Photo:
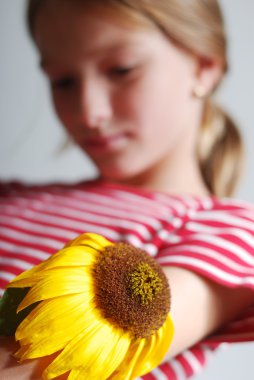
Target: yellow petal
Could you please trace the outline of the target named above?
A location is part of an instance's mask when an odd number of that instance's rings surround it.
[[[168,350],[168,349],[173,337],[173,325],[172,320],[169,314],[163,326],[154,335],[147,339],[141,339],[132,343],[126,356],[124,361],[115,372],[108,380],[132,380],[140,376],[144,375],[148,373],[160,364]]]
[[[72,247],[70,248],[66,248],[60,251],[53,255],[44,262],[38,265],[33,268],[22,273],[12,280],[8,286],[9,287],[32,287],[38,280],[37,275],[41,273],[42,271],[58,267],[71,267],[80,266],[78,267],[87,266],[91,266],[96,260],[96,254],[99,254],[95,250],[89,247]]]
[[[68,380],[82,380],[86,379],[93,380],[105,380],[109,379],[110,374],[120,365],[126,355],[130,342],[129,338],[125,339],[122,338],[116,342],[113,350],[107,355],[107,351],[97,356],[97,362],[94,361],[94,365],[91,365],[90,372],[84,372],[84,368],[80,367],[76,369],[72,369],[68,377]]]
[[[62,352],[49,366],[44,372],[44,379],[51,379],[62,374],[67,372],[72,369],[73,374],[69,375],[68,379],[75,379],[79,378],[95,380],[95,379],[106,380],[110,375],[119,365],[125,356],[130,344],[130,340],[128,335],[119,330],[107,323],[98,323],[98,321],[90,322],[88,325],[84,327],[84,332],[71,341]]]
[[[75,337],[83,331],[85,324],[90,323],[97,317],[90,310],[91,306],[85,304],[86,300],[83,299],[83,295],[72,295],[41,302],[18,327],[15,336],[16,340],[20,340],[20,344],[27,346],[25,351],[16,354],[23,360],[28,358],[30,359],[49,355],[62,349]]]
[[[39,301],[44,300],[69,294],[77,294],[91,291],[91,277],[89,272],[84,268],[72,268],[72,271],[68,268],[59,268],[47,270],[40,273],[37,277],[37,282],[29,291],[23,300],[18,307],[17,312],[22,310],[32,304]]]
[[[59,267],[71,267],[80,266],[78,267],[87,266],[91,266],[96,260],[96,256],[99,254],[95,250],[89,247],[77,246],[72,246],[74,247],[65,248],[53,255],[48,260],[44,262],[43,270],[48,269]]]
[[[17,360],[19,363],[23,363],[21,362],[27,358],[24,357],[23,359],[23,356],[28,348],[29,348],[29,345],[25,345],[21,347],[20,347],[18,351],[13,354],[13,355]]]
[[[47,260],[24,272],[14,278],[8,285],[8,287],[30,287],[34,285],[38,280],[34,276],[42,271],[42,270],[56,267],[65,266],[84,266],[91,265],[95,260],[100,250],[109,245],[112,245],[112,243],[103,237],[99,235],[91,233],[87,233],[79,236],[75,239],[69,243],[64,248],[48,258]]]
[[[170,345],[172,342],[174,335],[174,326],[171,315],[169,313],[164,324],[158,331],[156,334],[158,340],[156,344],[156,350],[155,355],[154,362],[153,366],[155,367],[160,364],[169,350]]]
[[[40,302],[19,325],[15,334],[16,340],[27,340],[26,344],[37,341],[38,339],[42,339],[58,331],[63,335],[65,334],[65,329],[72,327],[72,322],[74,322],[78,315],[84,316],[87,310],[91,309],[91,302],[92,295],[85,294],[81,293],[82,294],[75,294],[63,296]]]
[[[141,376],[141,374],[145,374],[151,371],[154,367],[153,367],[148,359],[154,352],[156,340],[154,334],[151,338],[147,339],[143,339],[143,343],[142,350],[143,351],[139,352],[139,356],[137,356],[135,361],[131,360],[131,368],[132,370],[130,379],[133,379],[139,376]],[[133,345],[130,349],[130,353],[134,350],[136,350],[135,345]],[[129,364],[126,360],[126,365],[128,369]]]
[[[43,267],[44,263],[42,263],[30,269],[23,272],[10,281],[10,282],[7,287],[18,287],[16,288],[23,287],[30,287],[34,285],[37,281],[33,276],[38,273],[41,269]],[[24,283],[23,280],[26,280]]]
[[[67,379],[70,380],[84,380],[84,375],[83,377],[82,369],[80,368],[76,368],[78,369],[73,369],[70,373]],[[49,379],[47,377],[43,377],[43,380],[45,379],[45,380]],[[90,379],[88,380],[92,380],[94,379]]]
[[[144,375],[151,371],[160,364],[168,351],[173,338],[174,332],[174,328],[171,316],[168,314],[167,318],[163,326],[152,336],[148,339],[143,351],[140,357],[133,370],[133,373],[135,377]]]
[[[105,238],[103,236],[92,233],[86,233],[79,236],[78,237],[67,244],[66,247],[80,245],[88,246],[98,251],[102,250],[104,248],[109,245],[112,245],[112,243]]]

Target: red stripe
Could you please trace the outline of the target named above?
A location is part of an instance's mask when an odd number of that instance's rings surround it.
[[[189,377],[193,375],[194,373],[193,369],[189,362],[181,355],[180,354],[177,358],[177,361],[179,361],[185,372],[187,377]]]
[[[162,371],[164,375],[165,374],[166,377],[167,375],[168,380],[177,380],[177,376],[175,372],[172,367],[171,367],[169,363],[165,363],[159,366],[159,367],[161,371]]]
[[[147,374],[141,377],[141,379],[146,380],[157,380],[155,376],[151,373]]]
[[[9,282],[1,278],[1,272],[0,274],[0,289],[3,290],[4,290],[6,286],[8,283]]]

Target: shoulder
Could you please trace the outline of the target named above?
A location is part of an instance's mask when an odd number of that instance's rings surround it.
[[[197,201],[196,205],[190,206],[182,219],[182,225],[176,232],[176,236],[159,252],[158,259],[161,265],[177,265],[198,272],[204,276],[227,286],[254,286],[254,210],[253,205],[247,202],[235,199],[218,199],[213,197]]]
[[[214,197],[212,198],[211,199],[211,209],[224,211],[226,213],[235,212],[248,211],[254,213],[254,205],[250,202],[241,199],[235,198],[218,198]]]
[[[224,198],[220,199],[216,198],[210,198],[210,201],[203,202],[203,208],[202,206],[196,209],[190,208],[187,214],[187,225],[190,226],[190,223],[194,223],[195,227],[198,228],[198,226],[212,230],[215,232],[221,229],[231,229],[231,233],[236,229],[249,231],[250,233],[254,234],[254,205],[249,202],[244,201],[239,199],[229,198]]]

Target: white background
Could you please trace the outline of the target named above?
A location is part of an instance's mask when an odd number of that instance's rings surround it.
[[[85,178],[91,178],[96,174],[93,166],[76,147],[71,147],[61,153],[61,147],[66,138],[61,127],[55,117],[49,100],[47,84],[38,69],[38,58],[35,50],[27,35],[24,19],[25,9],[25,0],[0,0],[0,131],[0,178],[5,180],[16,179],[30,182],[75,181]],[[254,65],[254,25],[253,21],[254,13],[254,0],[223,0],[222,5],[224,10],[229,40],[230,72],[218,95],[220,102],[231,114],[240,125],[246,146],[246,168],[241,185],[236,196],[254,203],[254,151],[254,77],[253,73]],[[199,380],[252,380],[254,376],[254,344],[241,344],[221,352],[212,360],[205,373],[195,377]]]

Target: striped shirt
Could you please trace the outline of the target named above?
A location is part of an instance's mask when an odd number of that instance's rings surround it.
[[[243,287],[254,288],[254,206],[246,202],[227,198],[219,199],[215,197],[175,196],[164,193],[143,190],[96,181],[91,181],[72,185],[55,184],[40,186],[29,186],[13,183],[0,186],[0,297],[9,281],[21,272],[28,269],[46,259],[52,254],[63,247],[66,242],[85,232],[92,232],[100,234],[112,241],[127,242],[146,251],[158,261],[161,266],[176,266],[188,269],[230,288]],[[184,380],[201,371],[214,351],[226,343],[254,340],[254,305],[243,311],[241,318],[232,322],[213,335],[160,366],[138,380]]]

